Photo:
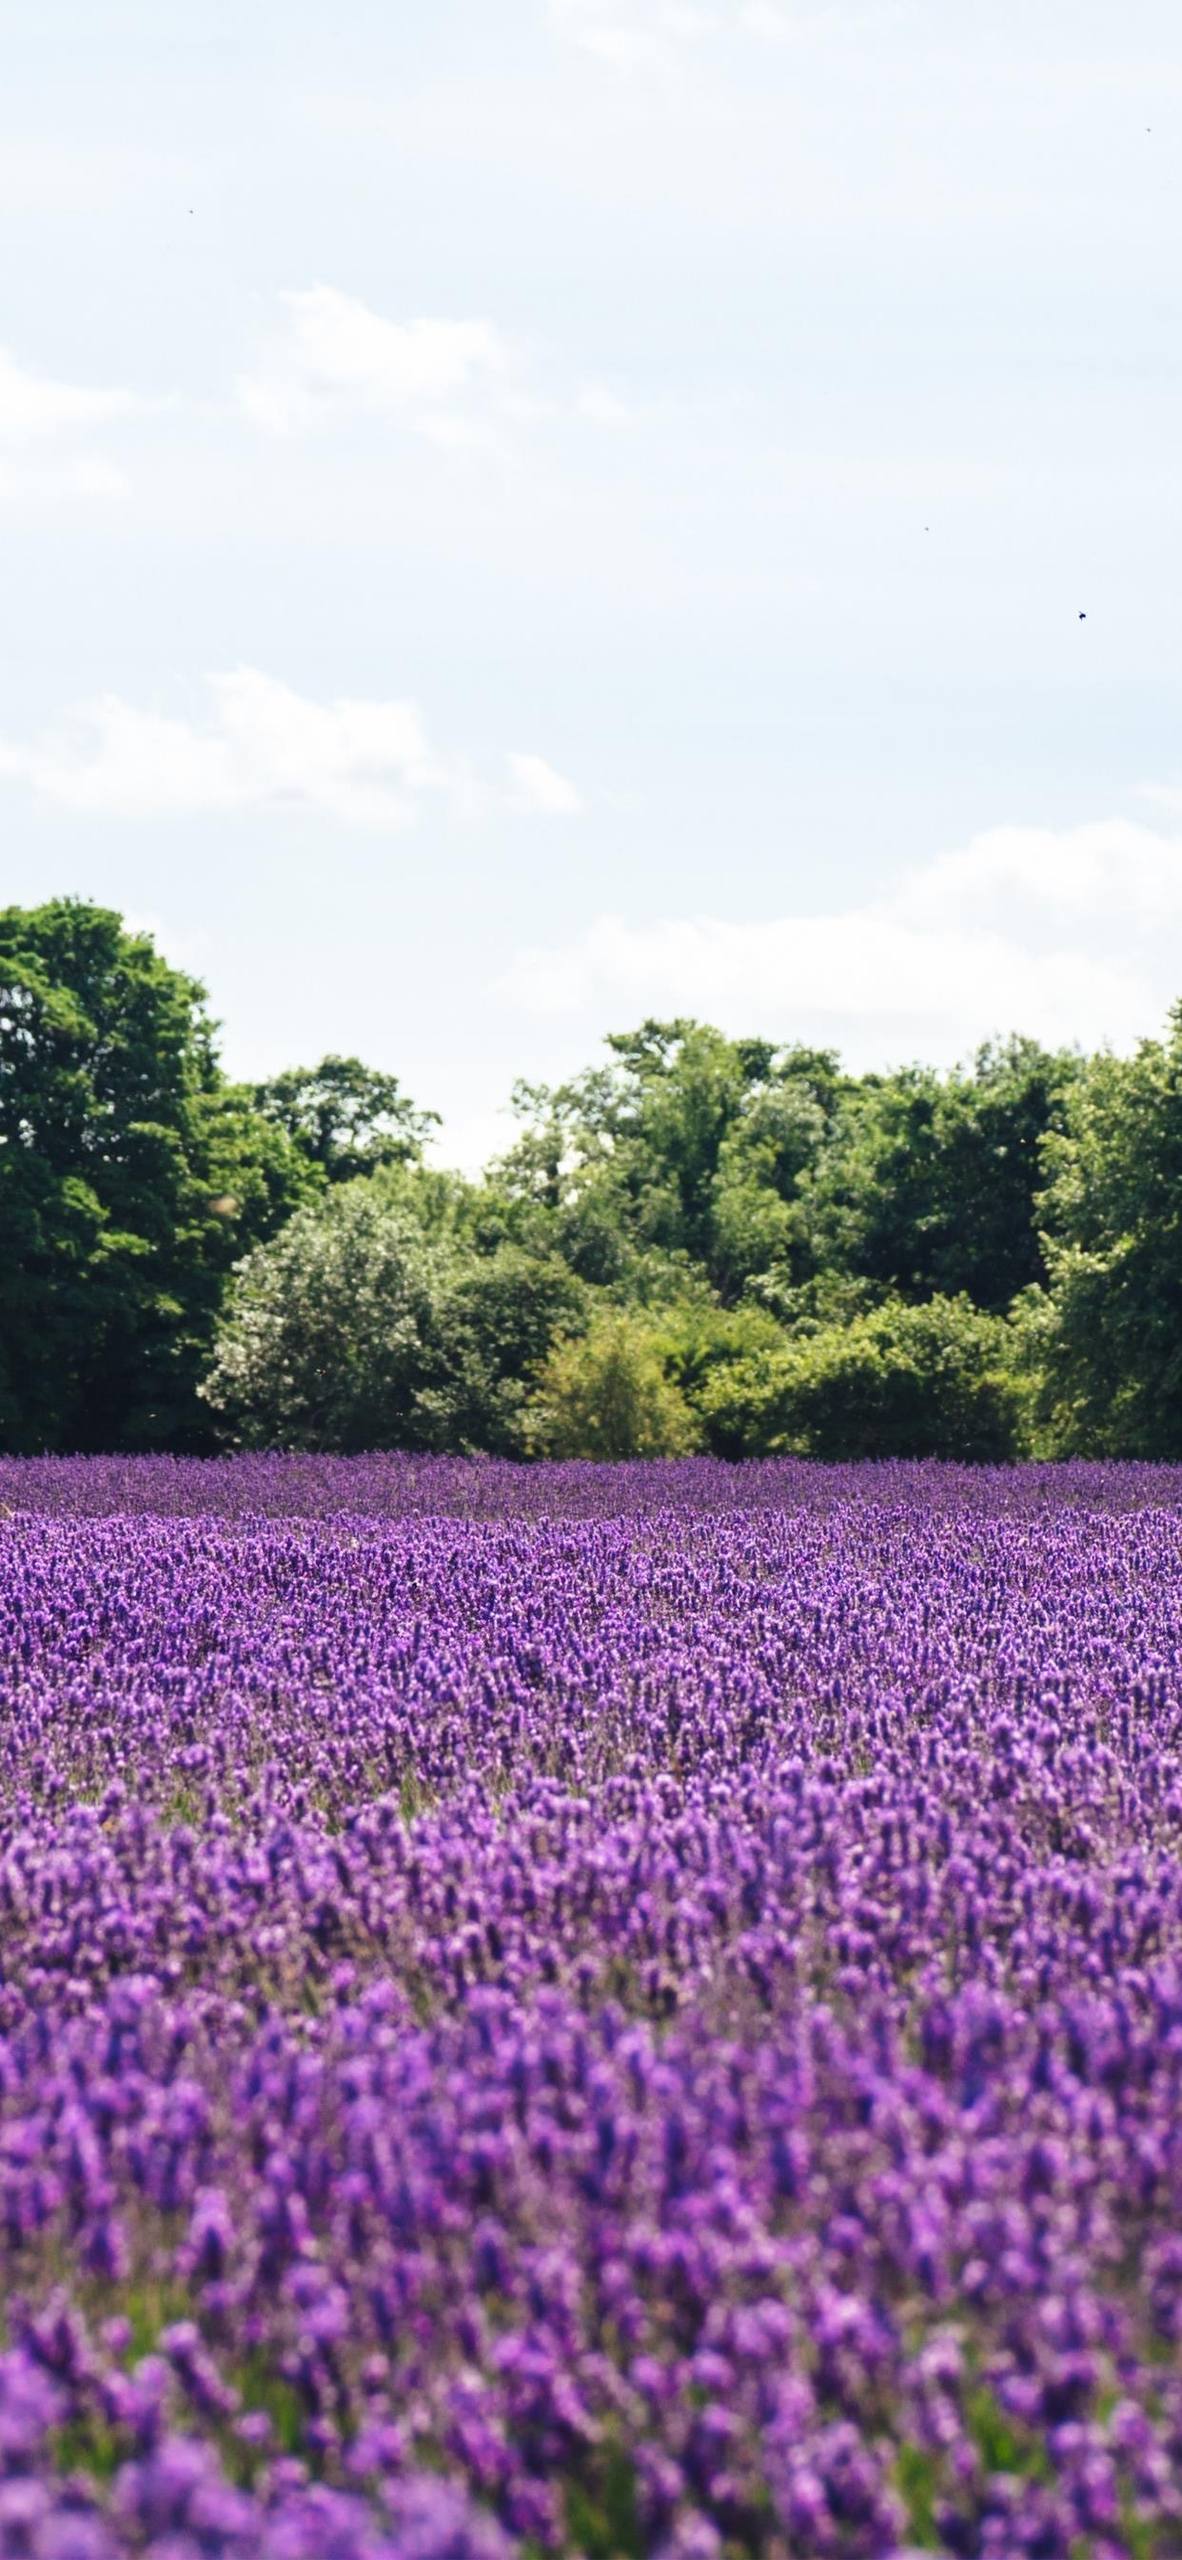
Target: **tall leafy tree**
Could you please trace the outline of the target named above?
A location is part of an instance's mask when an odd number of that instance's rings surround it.
[[[1175,1006],[1164,1041],[1144,1040],[1131,1060],[1103,1054],[1091,1060],[1071,1095],[1065,1129],[1047,1143],[1048,1185],[1041,1204],[1050,1277],[1050,1303],[1032,1310],[1034,1338],[1045,1366],[1044,1408],[1054,1447],[1081,1453],[1157,1459],[1182,1457],[1182,1009]]]
[[[285,1133],[330,1183],[372,1173],[382,1165],[419,1162],[425,1140],[439,1115],[415,1107],[394,1076],[368,1067],[356,1058],[328,1054],[315,1067],[290,1069],[252,1088],[253,1108]]]
[[[114,912],[75,900],[56,900],[35,909],[0,910],[0,1434],[9,1447],[30,1449],[199,1444],[208,1427],[194,1396],[229,1264],[245,1245],[289,1215],[310,1180],[303,1161],[281,1133],[266,1129],[220,1081],[203,988],[164,961],[147,935],[129,932]]]
[[[427,1169],[421,1155],[434,1116],[417,1110],[394,1078],[337,1055],[246,1089],[221,1077],[203,990],[107,909],[67,900],[0,912],[0,1441],[12,1448],[203,1447],[224,1427],[344,1446],[395,1434],[420,1447],[523,1448],[537,1425],[539,1383],[596,1447],[595,1399],[678,1395],[726,1450],[801,1431],[800,1446],[1001,1446],[1028,1394],[1013,1373],[1019,1350],[1044,1379],[1042,1425],[1053,1446],[1162,1455],[1182,1451],[1182,1293],[1176,1251],[1182,1193],[1182,1014],[1132,1062],[1082,1061],[1021,1040],[990,1046],[952,1077],[921,1068],[852,1080],[830,1052],[726,1036],[693,1020],[649,1021],[609,1039],[605,1062],[553,1090],[521,1087],[519,1141],[481,1185]]]
[[[759,1040],[729,1040],[712,1027],[677,1018],[608,1037],[609,1062],[557,1088],[519,1086],[516,1100],[525,1126],[499,1177],[552,1208],[561,1248],[588,1280],[610,1286],[627,1280],[630,1258],[651,1249],[680,1256],[726,1298],[738,1296],[749,1278],[789,1252],[796,1234],[794,1204],[801,1176],[824,1134],[841,1079],[833,1055]]]
[[[1017,1039],[981,1048],[970,1069],[945,1077],[919,1066],[849,1084],[829,1138],[804,1176],[802,1214],[813,1270],[866,1283],[873,1294],[896,1293],[913,1300],[964,1293],[986,1310],[1001,1312],[1020,1291],[1045,1278],[1037,1200],[1042,1182],[1042,1148],[1049,1131],[1063,1124],[1079,1061],[1067,1054],[1047,1052],[1032,1041]]]
[[[763,1074],[747,1083],[741,1112],[721,1142],[711,1189],[710,1272],[723,1300],[734,1301],[755,1284],[791,1286],[810,1276],[813,1262],[804,1198],[810,1174],[823,1156],[846,1083],[833,1053],[795,1047],[774,1054]]]

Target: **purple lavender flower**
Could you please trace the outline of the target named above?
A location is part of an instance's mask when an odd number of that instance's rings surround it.
[[[907,2553],[1182,2558],[1182,1538],[1182,1473],[1162,1468],[541,1467],[375,1458],[0,1462],[0,2269],[9,2344],[0,2357],[0,2560],[508,2560],[513,2550],[894,2560]]]

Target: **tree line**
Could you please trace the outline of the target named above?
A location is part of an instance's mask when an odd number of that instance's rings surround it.
[[[359,1060],[335,1057],[249,1085],[225,1077],[202,987],[109,909],[64,899],[0,912],[0,1445],[9,1450],[208,1450],[225,1445],[486,1450],[501,1454],[938,1455],[984,1459],[1075,1454],[1182,1459],[1182,1008],[1129,1059],[999,1040],[950,1075],[919,1066],[855,1077],[830,1049],[725,1036],[695,1020],[654,1021],[607,1039],[605,1060],[557,1087],[518,1086],[515,1139],[479,1181],[434,1170],[423,1158],[435,1117]]]

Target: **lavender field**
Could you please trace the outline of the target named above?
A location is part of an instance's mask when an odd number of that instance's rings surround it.
[[[823,2555],[1139,2560],[1182,2552],[1182,1474],[1159,1468],[533,1467],[441,1460],[0,1461],[0,2553],[36,2560],[198,2560],[496,2560],[512,2554]]]

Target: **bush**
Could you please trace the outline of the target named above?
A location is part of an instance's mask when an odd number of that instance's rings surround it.
[[[962,1296],[934,1298],[916,1307],[894,1299],[842,1326],[820,1327],[715,1371],[705,1384],[701,1402],[703,1426],[719,1455],[742,1456],[785,1453],[832,1460],[930,1456],[1000,1462],[1018,1455],[1024,1439],[1027,1391],[1016,1372],[1014,1349],[1005,1320],[980,1313]]]
[[[611,1459],[674,1456],[689,1453],[697,1443],[694,1421],[684,1395],[667,1375],[660,1337],[648,1321],[622,1310],[598,1310],[584,1335],[556,1342],[542,1371],[530,1416],[530,1436],[535,1450],[551,1456]]]
[[[574,1331],[585,1323],[588,1292],[557,1256],[532,1255],[509,1241],[486,1253],[463,1251],[440,1313],[441,1371],[435,1383],[420,1390],[416,1407],[427,1445],[446,1451],[478,1450],[501,1456],[528,1455],[531,1401],[538,1372],[558,1334]]]
[[[750,1301],[729,1309],[713,1301],[705,1303],[684,1300],[652,1314],[654,1338],[666,1376],[686,1401],[698,1443],[713,1454],[728,1456],[734,1452],[721,1443],[711,1417],[712,1401],[722,1393],[722,1377],[744,1364],[759,1361],[785,1344],[784,1326],[765,1307]]]

